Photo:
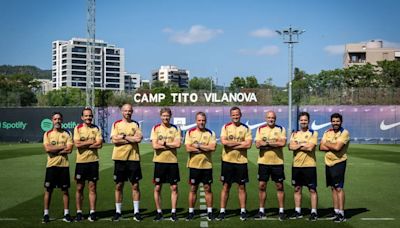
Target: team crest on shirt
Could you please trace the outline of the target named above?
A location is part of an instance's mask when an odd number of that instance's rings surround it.
[[[158,138],[158,140],[163,140],[163,136],[161,135],[159,135]]]
[[[52,141],[51,143],[52,145],[56,145],[57,144],[56,141]]]
[[[192,179],[190,180],[192,184],[195,184],[195,179]]]
[[[274,132],[274,135],[277,136],[278,134],[278,132]]]
[[[92,133],[93,134],[97,133],[93,130]]]
[[[169,134],[173,134],[174,132],[175,131],[171,130],[170,129]]]
[[[207,136],[203,136],[203,140],[207,140],[209,138]]]
[[[229,140],[233,140],[234,138],[234,136],[233,135],[229,135],[228,138]]]
[[[80,140],[81,141],[85,141],[85,137],[81,137]]]
[[[65,135],[61,135],[61,138],[64,139],[65,137]]]
[[[265,143],[267,141],[267,137],[263,137],[262,139]]]
[[[305,135],[306,140],[308,137],[308,135]]]

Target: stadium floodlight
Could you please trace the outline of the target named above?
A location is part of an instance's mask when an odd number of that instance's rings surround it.
[[[292,81],[294,77],[293,62],[293,44],[299,42],[299,35],[300,35],[305,32],[305,30],[293,29],[291,25],[288,29],[279,30],[275,30],[277,34],[283,37],[284,43],[288,43],[289,59],[289,66],[288,95],[288,129],[287,133],[288,137],[289,138],[293,129],[292,126]]]

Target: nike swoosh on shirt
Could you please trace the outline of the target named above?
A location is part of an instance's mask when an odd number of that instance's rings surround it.
[[[180,127],[181,130],[184,131],[185,131],[192,128],[196,126],[196,123],[193,124],[187,125],[185,125]]]
[[[395,127],[400,126],[400,122],[395,123],[386,125],[384,122],[384,121],[383,119],[380,125],[380,129],[384,131],[387,130],[388,130]]]
[[[249,125],[249,121],[247,121],[246,124],[250,129],[251,130],[258,128],[258,127],[263,125],[267,123],[266,122],[258,123],[253,125]]]
[[[322,124],[317,125],[315,122],[315,119],[312,123],[311,128],[313,130],[318,130],[326,127],[330,125],[331,123],[329,122]]]

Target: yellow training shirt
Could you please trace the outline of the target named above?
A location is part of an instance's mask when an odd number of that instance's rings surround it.
[[[285,128],[281,127],[282,126],[275,125],[275,127],[271,129],[268,125],[265,125],[258,128],[256,134],[255,140],[258,141],[271,142],[275,142],[282,139],[286,141],[286,133]],[[271,165],[282,165],[284,160],[283,152],[282,147],[268,147],[270,148],[266,150],[264,149],[260,149],[258,160],[258,164]]]
[[[347,150],[349,146],[350,135],[349,134],[348,130],[342,128],[341,127],[337,133],[335,133],[333,129],[330,129],[325,132],[323,136],[322,141],[333,143],[340,142],[344,143],[344,145],[341,150],[337,152],[335,151],[327,151],[325,155],[325,164],[328,166],[332,166],[340,162],[347,160]]]
[[[69,145],[73,145],[72,137],[70,132],[64,129],[61,129],[61,131],[54,130],[50,130],[44,133],[43,139],[43,143],[44,145],[49,144],[54,146],[58,146],[62,145],[64,146]],[[47,163],[46,167],[69,167],[69,163],[67,154],[62,154],[58,155],[53,153],[47,153],[48,157],[47,158]]]
[[[237,127],[234,123],[230,122],[230,123],[226,124],[222,127],[221,134],[221,138],[225,137],[228,141],[243,142],[247,140],[252,140],[251,130],[250,130],[248,126],[242,123],[238,126]],[[247,149],[241,149],[237,150],[229,148],[225,146],[224,146],[222,150],[222,160],[230,163],[245,164],[248,162],[247,155]]]
[[[152,128],[150,137],[152,141],[156,141],[160,140],[162,141],[166,140],[167,143],[171,143],[175,141],[176,139],[181,140],[181,130],[176,126],[172,124],[171,123],[169,127],[166,127],[161,124],[157,124]],[[160,149],[154,150],[153,162],[164,163],[177,163],[177,150],[176,148],[173,148],[169,149],[165,149],[167,150]]]
[[[138,143],[128,143],[130,144],[118,145],[120,146],[114,145],[112,156],[112,160],[127,161],[140,161],[140,156]],[[117,121],[112,124],[111,137],[118,135],[135,136],[133,135],[138,134],[142,135],[142,132],[139,126],[139,123],[133,120],[131,122],[127,122],[120,120]]]
[[[185,145],[191,145],[197,143],[205,145],[214,144],[216,144],[216,137],[214,132],[206,128],[204,131],[202,131],[196,128],[194,128],[188,131],[187,132],[185,138]],[[211,169],[212,167],[212,162],[211,153],[214,151],[208,151],[210,152],[190,153],[189,154],[189,159],[188,157],[187,167],[191,168],[202,169]]]
[[[298,150],[293,152],[294,154],[293,163],[293,167],[316,167],[316,163],[315,148],[311,151],[306,151]],[[318,132],[310,129],[306,130],[308,131],[299,131],[292,133],[291,137],[290,142],[296,141],[299,143],[311,143],[317,146]]]
[[[79,141],[83,142],[89,140],[102,141],[101,129],[97,126],[92,124],[90,127],[82,123],[80,124],[74,128],[74,138],[73,136],[74,141]],[[76,163],[83,163],[94,162],[99,161],[98,150],[99,149],[84,148],[80,149],[79,147],[77,150]]]

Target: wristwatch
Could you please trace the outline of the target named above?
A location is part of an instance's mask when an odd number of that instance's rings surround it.
[[[166,143],[166,141],[164,141],[163,145],[166,146],[167,146]]]
[[[125,139],[126,138],[126,134],[123,134],[122,140],[123,139]]]

